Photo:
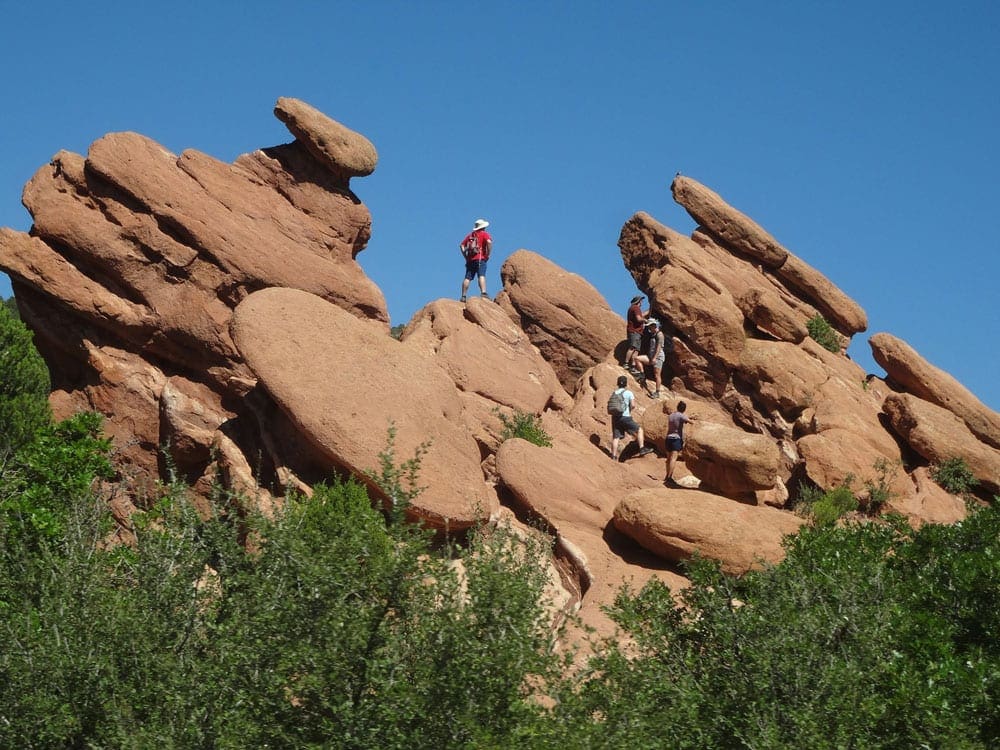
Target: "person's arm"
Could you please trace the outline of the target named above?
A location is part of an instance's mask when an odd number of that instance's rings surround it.
[[[489,259],[492,249],[492,239],[487,239],[484,244],[483,249],[484,258],[487,260]]]

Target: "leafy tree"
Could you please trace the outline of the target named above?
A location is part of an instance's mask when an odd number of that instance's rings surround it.
[[[517,437],[542,447],[552,447],[551,437],[544,430],[539,415],[524,412],[520,410],[515,410],[510,414],[502,412],[498,407],[493,410],[504,426],[500,436],[501,442]]]
[[[50,379],[47,367],[32,343],[32,334],[5,303],[0,308],[0,454],[17,449],[29,442],[36,432],[52,419],[48,399],[50,388]]]

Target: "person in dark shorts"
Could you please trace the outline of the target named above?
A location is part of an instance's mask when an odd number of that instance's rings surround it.
[[[643,373],[634,361],[635,357],[641,349],[642,336],[648,311],[644,312],[640,304],[645,299],[643,295],[636,295],[632,299],[626,315],[626,331],[628,346],[625,356],[625,367],[636,376]]]
[[[685,414],[687,406],[684,401],[680,401],[675,411],[668,415],[668,431],[666,439],[666,448],[668,452],[665,483],[674,484],[673,472],[679,454],[683,448],[683,435],[684,425],[693,421],[694,417]]]
[[[631,417],[631,411],[635,403],[635,396],[627,387],[627,376],[622,375],[617,378],[617,390],[622,392],[625,405],[621,415],[612,415],[612,444],[611,455],[614,461],[620,460],[621,454],[619,448],[621,440],[628,434],[635,436],[639,447],[638,456],[643,456],[653,452],[653,448],[644,446],[644,435],[643,428]]]
[[[655,318],[648,318],[645,324],[650,336],[647,355],[635,355],[633,361],[641,367],[649,366],[653,369],[655,385],[655,390],[647,394],[652,398],[659,398],[661,394],[662,382],[662,371],[665,361],[665,336],[661,328],[660,322]]]
[[[483,219],[476,219],[473,229],[463,240],[460,244],[460,249],[465,259],[465,274],[462,284],[461,301],[465,303],[470,283],[477,275],[481,296],[487,297],[485,277],[489,258],[492,250],[492,240],[490,234],[485,231],[490,222]]]

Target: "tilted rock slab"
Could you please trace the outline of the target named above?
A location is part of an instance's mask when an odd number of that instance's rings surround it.
[[[952,458],[962,458],[983,488],[991,493],[1000,492],[1000,451],[981,442],[969,429],[964,421],[947,409],[909,394],[893,393],[884,400],[883,408],[894,430],[919,454],[932,463],[939,464]]]
[[[512,254],[501,267],[502,290],[496,301],[505,307],[554,369],[564,387],[572,393],[576,381],[585,370],[604,359],[625,339],[625,320],[611,309],[601,294],[581,276],[567,271],[536,253],[521,249]]]
[[[399,338],[408,347],[418,348],[432,356],[451,377],[457,387],[464,392],[476,394],[498,406],[538,415],[548,407],[566,408],[572,403],[551,366],[531,343],[526,333],[514,323],[504,310],[490,301],[474,297],[464,304],[454,300],[437,300],[416,313]]]
[[[739,575],[767,564],[780,562],[785,556],[781,541],[786,535],[795,533],[806,522],[793,514],[765,506],[746,505],[698,490],[657,488],[638,490],[625,497],[614,510],[614,524],[616,528],[655,554],[668,560],[679,561],[692,557],[695,553],[719,561],[723,570],[729,574]]]
[[[884,368],[889,378],[907,392],[949,410],[964,421],[968,427],[978,438],[994,448],[1000,448],[1000,415],[985,405],[951,375],[928,362],[904,341],[888,333],[877,333],[870,337],[869,342],[875,361]]]
[[[379,454],[386,449],[388,427],[396,425],[395,456],[397,464],[413,457],[423,443],[430,443],[421,460],[420,483],[427,486],[413,503],[412,515],[435,528],[460,530],[495,513],[498,501],[484,481],[480,466],[480,452],[465,423],[456,387],[444,371],[430,357],[389,337],[376,323],[363,321],[318,297],[298,290],[273,288],[251,294],[233,311],[232,333],[239,350],[269,394],[312,446],[329,460],[330,469],[338,468],[366,482],[376,495],[386,500],[384,492],[363,475],[367,470],[379,471]]]
[[[348,176],[364,176],[372,173],[377,163],[377,153],[372,143],[359,134],[347,128],[301,100],[287,97],[280,97],[273,112],[319,161],[325,162],[331,170],[343,170]]]
[[[689,346],[705,353],[713,360],[731,368],[739,362],[746,337],[743,324],[744,317],[727,288],[712,275],[710,267],[700,261],[705,254],[695,242],[663,225],[647,214],[641,212],[634,215],[622,228],[618,244],[625,264],[639,287],[648,295],[651,308],[666,318],[665,323],[687,341]]]
[[[821,273],[784,248],[767,232],[751,219],[725,202],[719,195],[691,178],[679,175],[673,180],[671,188],[674,199],[719,242],[758,261],[817,308],[834,327],[847,335],[867,330],[867,316],[862,308]]]

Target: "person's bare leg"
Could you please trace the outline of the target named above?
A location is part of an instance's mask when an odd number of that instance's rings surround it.
[[[671,451],[668,453],[667,466],[667,472],[666,481],[673,481],[673,473],[678,455],[678,451]]]
[[[478,276],[478,280],[480,291],[482,295],[487,295],[486,288],[486,280],[484,275]]]
[[[470,279],[463,279],[462,286],[462,291],[461,295],[463,299],[467,296],[467,292],[470,284]]]

